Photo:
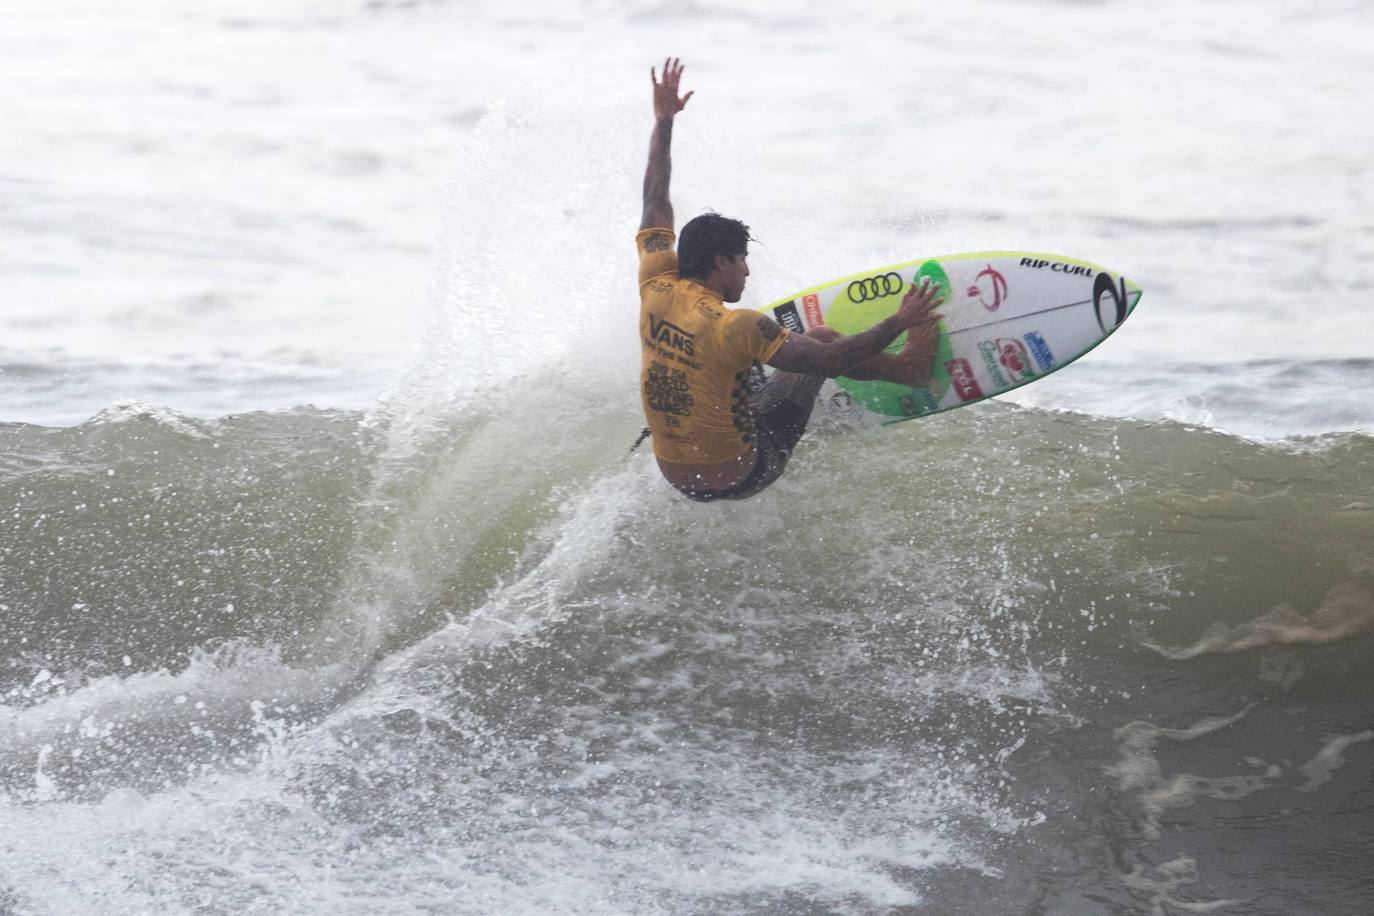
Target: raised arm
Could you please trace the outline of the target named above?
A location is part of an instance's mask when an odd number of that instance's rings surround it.
[[[652,134],[643,190],[643,212],[640,229],[655,227],[674,228],[674,217],[669,195],[671,168],[670,151],[674,116],[684,108],[693,92],[679,98],[678,92],[683,66],[677,58],[669,58],[665,60],[663,77],[661,83],[655,69],[651,68],[655,125]]]

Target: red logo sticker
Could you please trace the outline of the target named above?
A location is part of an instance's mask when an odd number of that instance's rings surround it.
[[[824,323],[821,311],[819,297],[815,294],[808,294],[803,297],[803,308],[807,325],[812,326],[820,325]]]
[[[1015,383],[1035,373],[1031,367],[1030,356],[1025,345],[1017,338],[997,338],[995,344],[999,362],[1005,369],[1011,381]]]
[[[1007,296],[1008,290],[1007,280],[989,264],[984,270],[977,274],[974,284],[967,289],[968,298],[977,298],[987,311],[996,311]]]
[[[952,384],[961,401],[968,401],[975,400],[985,397],[974,375],[971,365],[966,359],[956,358],[946,362],[945,367],[948,373]]]

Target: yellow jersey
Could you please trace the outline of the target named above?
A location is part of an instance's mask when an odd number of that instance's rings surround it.
[[[755,447],[755,430],[747,383],[753,362],[770,360],[790,333],[771,318],[753,309],[727,309],[720,298],[705,286],[679,276],[672,229],[651,227],[637,233],[641,306],[639,323],[642,353],[641,392],[645,416],[651,429],[655,454],[662,460],[683,464],[717,464],[742,458]]]

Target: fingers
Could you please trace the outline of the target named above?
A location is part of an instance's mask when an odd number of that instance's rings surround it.
[[[928,309],[936,306],[943,300],[943,294],[941,284],[928,277],[921,278],[919,286],[914,280],[905,298],[910,301]]]
[[[667,57],[664,61],[661,81],[656,67],[651,67],[651,78],[655,103],[655,110],[660,116],[673,114],[683,109],[694,93],[689,91],[685,96],[678,98],[679,86],[684,67],[679,58]]]
[[[943,320],[945,316],[943,314],[934,312],[926,312],[915,317],[911,326],[912,327],[929,324],[935,324]]]
[[[655,86],[663,85],[676,87],[680,80],[685,67],[678,58],[667,57],[664,62],[662,83],[658,80],[655,68],[651,68],[651,75]]]
[[[902,305],[903,321],[909,329],[924,331],[936,325],[944,319],[943,315],[934,311],[944,300],[942,285],[927,276],[913,282],[903,299]]]

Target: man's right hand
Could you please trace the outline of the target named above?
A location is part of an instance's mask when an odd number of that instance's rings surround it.
[[[660,82],[655,69],[651,67],[651,78],[653,82],[653,106],[656,120],[670,119],[683,109],[694,92],[690,91],[684,96],[678,97],[679,84],[684,67],[678,58],[667,58],[665,62],[662,82]]]
[[[925,276],[919,285],[915,281],[904,297],[895,315],[903,328],[910,329],[921,324],[935,324],[944,317],[932,311],[944,301],[943,290],[939,283]]]

